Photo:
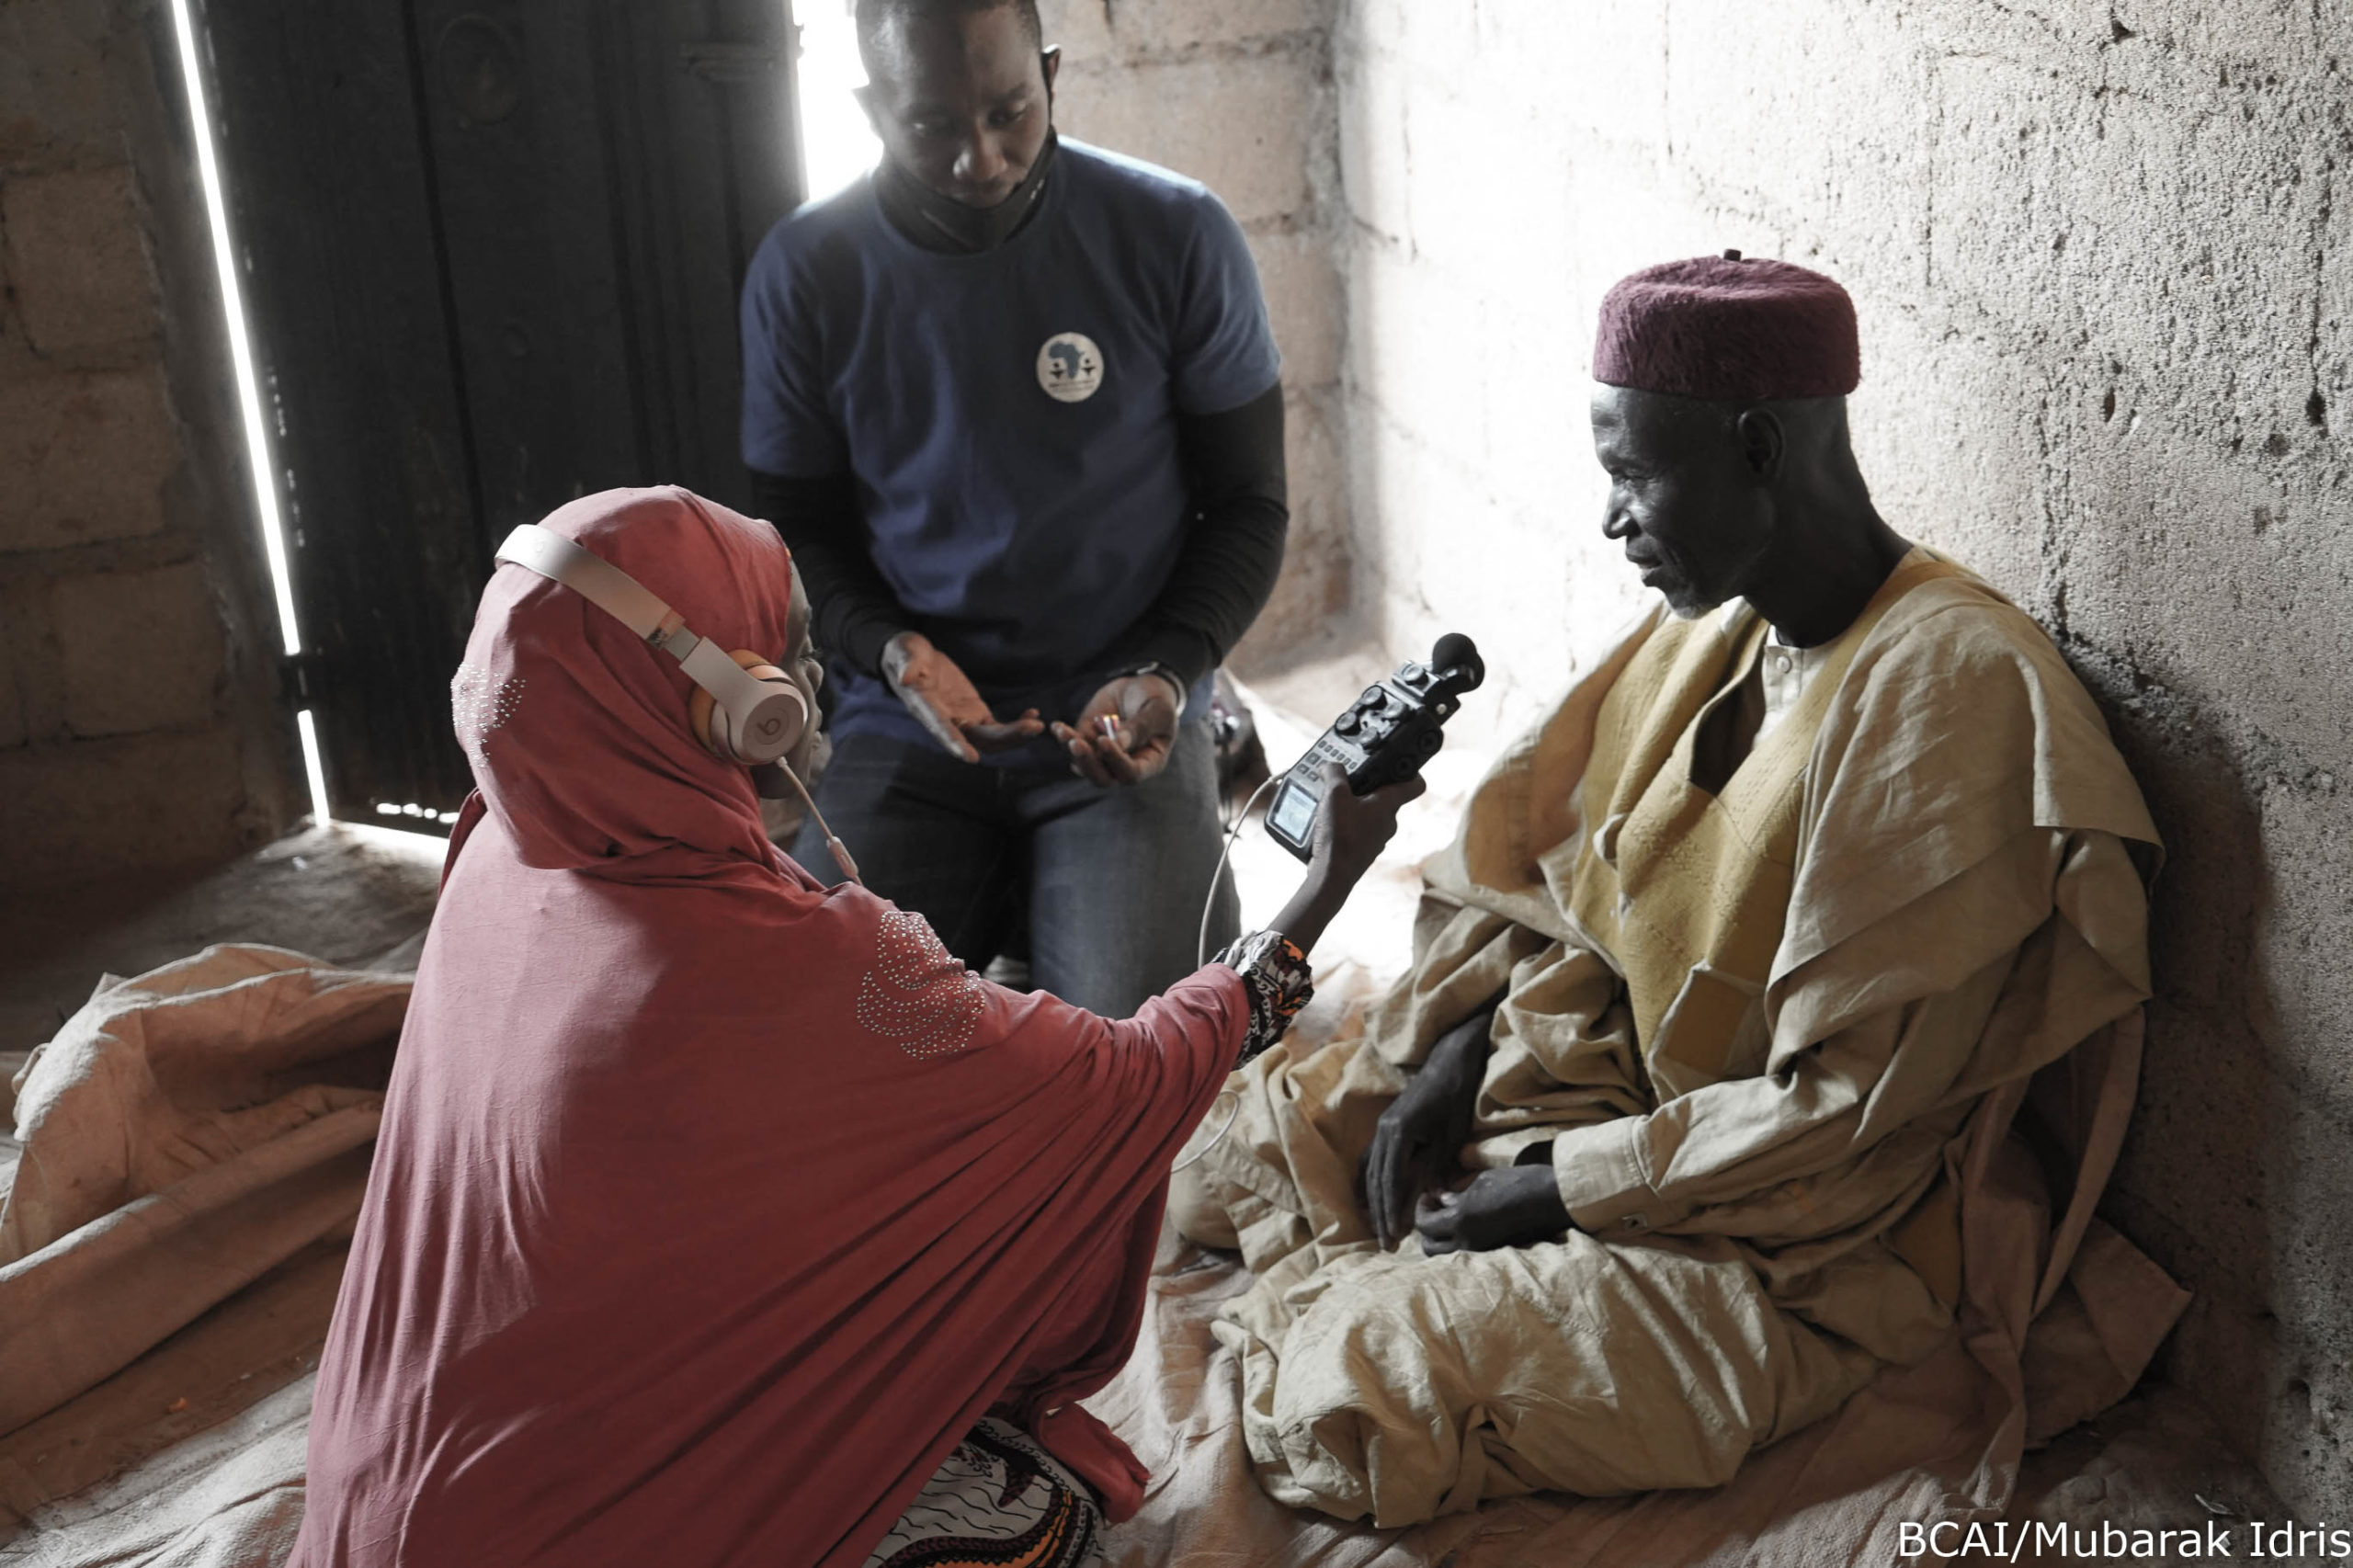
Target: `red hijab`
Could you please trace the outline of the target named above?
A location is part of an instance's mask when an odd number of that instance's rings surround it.
[[[924,924],[854,887],[824,890],[766,840],[747,770],[712,756],[689,733],[685,673],[575,593],[517,566],[502,566],[485,592],[453,701],[479,789],[461,814],[400,1050],[368,1195],[321,1369],[311,1435],[309,1510],[293,1564],[857,1564],[975,1419],[993,1409],[1029,1427],[1103,1493],[1115,1519],[1135,1508],[1145,1472],[1075,1401],[1107,1381],[1133,1343],[1171,1156],[1216,1092],[1247,1021],[1240,982],[1214,965],[1120,1023],[985,984],[950,960]],[[724,647],[783,654],[790,559],[771,529],[674,488],[588,496],[546,524],[629,573]]]

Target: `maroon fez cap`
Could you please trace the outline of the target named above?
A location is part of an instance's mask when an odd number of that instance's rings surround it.
[[[1851,298],[1838,283],[1823,274],[1774,259],[1744,259],[1736,249],[1720,256],[1665,263],[1635,272],[1612,286],[1602,302],[1592,371],[1598,381],[1626,388],[1710,400],[1798,399],[1846,395],[1859,382],[1859,332]]]

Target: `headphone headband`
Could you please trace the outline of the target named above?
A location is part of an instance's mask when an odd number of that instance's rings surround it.
[[[733,746],[744,762],[757,764],[776,761],[795,743],[807,720],[805,705],[800,707],[801,723],[779,722],[777,687],[751,676],[724,651],[687,627],[677,612],[620,569],[541,525],[525,524],[513,529],[496,551],[496,560],[515,563],[568,587],[623,623],[649,645],[674,657],[695,684],[707,691],[730,716]]]

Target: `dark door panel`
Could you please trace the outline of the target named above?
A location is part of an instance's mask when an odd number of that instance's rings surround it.
[[[404,12],[388,0],[341,0],[333,6],[284,4],[221,6],[209,17],[214,108],[266,404],[271,410],[298,611],[308,653],[299,676],[319,709],[339,806],[356,799],[347,778],[401,801],[445,798],[449,781],[437,756],[417,754],[405,710],[441,678],[452,603],[478,573],[477,527],[461,393],[447,352],[451,329],[440,287],[432,171],[413,128],[415,100]],[[381,728],[369,716],[387,709],[399,718]],[[385,592],[388,562],[401,580]]]
[[[371,821],[381,801],[453,811],[471,783],[449,729],[448,689],[497,539],[579,494],[619,485],[678,483],[733,505],[746,497],[735,441],[739,391],[734,302],[752,248],[800,194],[786,0],[216,0],[203,6],[226,182],[245,265],[251,325],[276,435],[306,654],[290,673],[296,700],[314,708],[336,812]]]

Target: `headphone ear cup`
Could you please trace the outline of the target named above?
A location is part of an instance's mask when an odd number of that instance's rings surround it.
[[[812,719],[807,698],[789,676],[754,653],[738,650],[731,657],[764,687],[760,702],[742,722],[699,686],[691,694],[689,718],[693,732],[707,748],[724,761],[757,767],[777,760],[790,752],[807,732]]]
[[[808,701],[796,684],[777,668],[764,665],[750,671],[765,688],[760,703],[743,722],[722,713],[718,722],[727,726],[729,745],[736,760],[753,767],[773,763],[790,753],[808,730],[811,720]]]

